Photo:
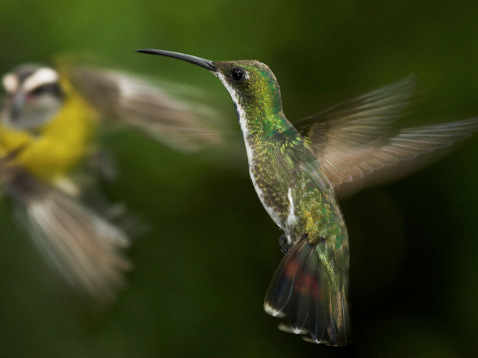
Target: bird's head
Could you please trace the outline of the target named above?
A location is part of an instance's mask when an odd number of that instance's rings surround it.
[[[176,52],[161,50],[149,49],[139,50],[139,52],[170,57],[182,60],[197,65],[210,71],[216,75],[227,89],[239,111],[247,111],[251,109],[260,110],[266,113],[277,113],[282,111],[281,97],[279,84],[274,74],[267,65],[255,60],[225,61],[213,61],[194,56]]]
[[[61,107],[65,97],[61,86],[58,72],[49,67],[28,64],[19,66],[3,76],[2,84],[6,94],[5,102],[4,102],[2,119],[4,123],[14,128],[24,130],[33,131],[37,130],[46,123],[51,120]]]

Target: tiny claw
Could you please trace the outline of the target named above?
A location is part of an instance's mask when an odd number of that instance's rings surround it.
[[[283,255],[287,254],[288,251],[291,246],[292,246],[289,241],[286,235],[287,234],[283,234],[279,237],[278,241],[280,250]]]

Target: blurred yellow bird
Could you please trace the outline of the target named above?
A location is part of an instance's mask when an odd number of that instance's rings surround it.
[[[95,132],[100,124],[99,119],[107,118],[139,127],[159,140],[179,150],[194,150],[210,144],[217,144],[220,140],[218,132],[211,123],[214,114],[205,106],[198,103],[191,105],[174,97],[159,86],[151,84],[132,75],[121,72],[85,66],[62,66],[56,69],[44,65],[20,65],[3,76],[3,86],[6,93],[0,119],[0,156],[5,158],[2,162],[2,179],[5,190],[21,210],[35,242],[52,264],[76,287],[99,299],[113,298],[116,290],[122,283],[122,273],[131,266],[120,250],[130,244],[127,234],[104,216],[83,204],[81,200],[81,189],[72,178],[72,169],[85,159],[95,154],[93,142]]]

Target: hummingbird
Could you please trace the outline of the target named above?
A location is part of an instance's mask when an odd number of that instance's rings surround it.
[[[414,87],[414,79],[411,77],[330,108],[293,125],[284,114],[279,84],[274,74],[267,65],[256,60],[214,61],[186,54],[164,50],[144,49],[139,52],[176,58],[205,68],[217,76],[231,96],[237,112],[247,154],[250,176],[256,192],[266,211],[283,233],[278,240],[284,255],[272,279],[264,300],[264,312],[282,320],[278,329],[301,336],[305,341],[332,346],[344,346],[351,342],[348,293],[349,279],[349,240],[346,225],[338,203],[339,199],[368,186],[405,175],[429,162],[433,158],[432,153],[444,152],[454,143],[467,137],[478,128],[478,118],[422,127],[408,128],[393,132],[392,123],[396,121],[409,101]]]

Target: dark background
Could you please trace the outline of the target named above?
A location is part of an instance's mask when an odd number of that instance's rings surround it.
[[[232,122],[231,147],[237,154],[221,161],[213,151],[190,155],[175,152],[134,132],[120,131],[104,135],[102,140],[116,156],[120,174],[115,182],[101,185],[112,201],[120,201],[152,228],[138,237],[129,253],[136,269],[128,275],[129,286],[112,306],[99,308],[72,294],[48,269],[18,225],[8,202],[1,203],[2,249],[0,253],[0,357],[329,357],[348,356],[371,357],[473,357],[477,352],[478,296],[477,183],[478,138],[472,139],[442,161],[398,183],[365,191],[342,203],[351,238],[351,295],[354,345],[344,349],[311,345],[276,330],[277,321],[262,312],[263,293],[280,258],[277,242],[280,233],[260,205],[249,179],[239,131],[229,97],[214,76],[187,64],[133,53],[135,48],[152,47],[176,50],[220,60],[257,58],[271,66],[280,81],[288,118],[297,119],[341,100],[374,89],[415,72],[423,98],[412,120],[414,125],[478,116],[478,71],[476,67],[478,21],[476,4],[457,1],[290,1],[282,0],[242,1],[51,1],[2,0],[0,7],[0,70],[2,74],[21,62],[47,62],[59,53],[91,53],[121,68],[158,78],[181,81],[203,88],[215,106],[226,113],[225,120]]]

